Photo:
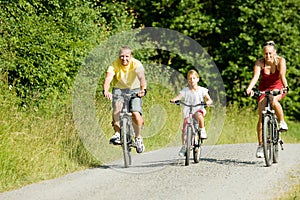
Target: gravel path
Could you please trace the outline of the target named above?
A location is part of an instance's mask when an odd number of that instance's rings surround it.
[[[256,144],[234,144],[232,145],[226,145],[204,146],[202,155],[203,159],[196,165],[192,160],[190,166],[184,166],[184,160],[177,156],[180,147],[172,147],[156,151],[135,155],[133,159],[133,165],[128,169],[123,168],[123,161],[117,161],[106,165],[100,168],[86,170],[67,175],[60,178],[30,185],[17,190],[0,194],[0,200],[72,200],[127,199],[151,199],[155,200],[160,199],[170,199],[174,200],[179,199],[235,199],[274,199],[289,189],[290,185],[295,183],[300,180],[300,144],[284,144],[285,150],[280,152],[279,164],[274,164],[270,167],[265,167],[264,160],[255,158]],[[273,188],[277,192],[271,192]]]

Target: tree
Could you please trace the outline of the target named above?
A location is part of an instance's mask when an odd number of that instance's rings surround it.
[[[100,3],[97,1],[66,0],[62,1],[58,0],[47,1],[39,0],[21,0],[11,2],[1,1],[0,5],[1,9],[0,18],[0,43],[1,55],[0,72],[2,81],[15,90],[24,103],[34,102],[51,97],[56,98],[67,95],[72,86],[74,78],[78,70],[88,53],[92,49],[109,35],[117,31],[127,30],[131,29],[134,20],[126,10],[123,3]]]
[[[209,53],[214,59],[222,75],[224,81],[229,103],[235,102],[243,106],[251,104],[255,104],[255,101],[245,97],[243,93],[249,82],[252,76],[254,63],[257,58],[261,57],[261,45],[269,40],[274,40],[278,47],[278,53],[286,58],[288,70],[287,76],[291,90],[283,103],[287,114],[294,117],[299,120],[300,112],[300,105],[298,100],[299,88],[299,46],[300,41],[299,36],[300,6],[299,1],[295,0],[279,1],[281,0],[267,1],[243,0],[233,1],[229,0],[223,1],[212,0],[208,1],[195,1],[166,0],[158,1],[155,0],[139,3],[135,0],[129,0],[128,4],[136,14],[137,18],[137,27],[144,25],[168,28],[183,33],[199,42]],[[187,71],[181,67],[183,66],[191,67],[183,64],[184,62],[177,57],[167,54],[165,60],[174,59],[171,66],[183,72]]]

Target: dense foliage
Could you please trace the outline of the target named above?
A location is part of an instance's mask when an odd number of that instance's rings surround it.
[[[300,5],[299,0],[274,1],[236,0],[211,0],[207,1],[191,0],[153,0],[149,1],[127,0],[118,1],[82,0],[53,0],[49,1],[39,0],[17,0],[13,1],[0,1],[0,60],[0,75],[2,87],[11,87],[25,101],[35,102],[40,99],[53,98],[67,95],[72,86],[79,67],[89,51],[108,36],[122,31],[144,26],[162,27],[178,31],[192,38],[201,44],[213,58],[218,67],[224,81],[228,100],[243,106],[256,103],[254,100],[244,97],[243,92],[251,78],[255,59],[261,57],[261,46],[265,41],[274,40],[277,45],[279,54],[287,59],[287,77],[291,90],[283,103],[287,114],[299,120],[300,112],[299,93],[300,89],[298,89],[300,73],[299,67],[300,25]],[[159,60],[163,63],[172,63],[172,67],[184,73],[189,66],[178,56],[171,55],[166,52],[158,52]],[[151,59],[158,59],[157,55]]]
[[[242,106],[256,103],[255,101],[245,97],[243,93],[251,79],[253,74],[253,67],[256,59],[262,57],[262,44],[270,40],[274,40],[277,46],[277,53],[287,59],[287,76],[290,88],[292,89],[283,103],[287,114],[300,120],[299,88],[300,76],[299,64],[300,60],[299,54],[300,50],[300,28],[299,24],[300,18],[300,0],[292,0],[282,1],[278,0],[270,1],[242,0],[216,0],[204,1],[192,0],[188,1],[178,0],[147,1],[139,2],[136,0],[130,0],[129,3],[135,11],[137,17],[138,25],[153,26],[168,28],[179,31],[194,39],[202,45],[214,59],[222,75],[225,85],[228,102],[236,102]],[[186,67],[182,63],[178,63],[171,66],[183,71],[182,66]],[[166,60],[170,60],[167,55]]]
[[[63,1],[57,0],[48,1],[40,0],[20,0],[11,2],[7,1],[1,1],[0,26],[0,33],[1,55],[0,71],[2,81],[18,94],[23,99],[23,103],[27,103],[33,100],[36,104],[40,99],[51,98],[56,98],[67,93],[73,84],[74,78],[77,72],[88,52],[103,40],[107,35],[124,30],[129,30],[133,23],[133,18],[128,18],[123,4],[107,3],[104,5],[95,2],[76,0],[67,0]]]

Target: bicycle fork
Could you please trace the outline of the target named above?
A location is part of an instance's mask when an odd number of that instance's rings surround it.
[[[268,114],[268,113],[272,114],[269,116],[271,116],[273,127],[273,132],[272,130],[273,137],[273,141],[270,141],[274,143],[273,144],[279,143],[282,151],[283,150],[284,150],[283,146],[283,142],[280,135],[281,135],[281,131],[278,128],[278,124],[277,119],[275,115],[275,111],[274,110],[270,110],[270,107],[267,107],[262,113],[264,119],[264,115]]]

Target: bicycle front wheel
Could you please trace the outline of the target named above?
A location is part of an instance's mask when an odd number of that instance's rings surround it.
[[[266,166],[270,166],[272,165],[273,157],[273,126],[272,119],[270,115],[265,115],[262,120],[262,133],[263,145],[264,155]]]
[[[192,134],[192,129],[190,125],[189,124],[187,128],[186,139],[186,154],[185,165],[188,166],[190,161],[191,144],[192,142],[191,138]]]
[[[199,163],[201,155],[201,153],[202,147],[201,149],[202,143],[202,139],[200,137],[200,133],[197,132],[194,139],[195,140],[193,150],[193,155],[194,161],[195,163]],[[197,146],[196,144],[197,142]]]
[[[128,139],[127,140],[128,135],[127,135],[130,130],[128,127],[128,120],[127,118],[123,118],[121,122],[121,137],[122,147],[124,159],[124,167],[127,168],[128,168],[131,163],[131,153],[129,149],[129,145],[127,141]]]

